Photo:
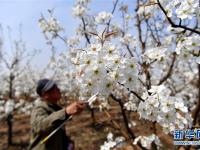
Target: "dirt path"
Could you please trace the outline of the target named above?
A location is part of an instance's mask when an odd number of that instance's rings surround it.
[[[90,114],[88,110],[87,110],[82,113],[82,114],[78,116],[74,116],[72,120],[66,123],[66,130],[67,134],[71,136],[74,141],[75,139],[76,146],[76,150],[99,150],[101,144],[102,145],[106,139],[106,136],[109,131],[115,132],[115,134],[120,135],[119,132],[114,131],[111,127],[110,119],[106,117],[104,112],[99,112],[95,113],[96,119],[97,120],[99,124],[94,125],[91,118]],[[15,115],[13,129],[14,127],[13,137],[13,141],[16,143],[21,144],[23,143],[28,144],[29,140],[30,126],[29,122],[30,120],[30,116],[22,115]],[[131,118],[136,122],[136,126],[133,128],[133,132],[134,132],[136,136],[139,135],[148,135],[153,131],[153,127],[152,123],[144,120],[139,120],[139,116],[135,113],[132,113]],[[7,144],[7,126],[5,120],[0,122],[0,150],[20,150],[27,149],[24,147],[16,146],[12,146],[8,147]],[[158,128],[157,132],[162,141],[165,143],[165,150],[170,149],[169,150],[173,149],[172,141],[169,136],[164,135],[159,128]],[[110,113],[113,119],[120,123],[120,127],[124,128],[122,119],[117,107],[113,107],[111,112]],[[126,146],[127,150],[130,150],[130,146]]]

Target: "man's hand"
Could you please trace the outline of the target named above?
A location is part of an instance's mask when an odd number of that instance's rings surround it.
[[[66,113],[69,115],[74,115],[78,114],[82,111],[85,106],[85,102],[77,101],[70,104],[70,105],[65,108]]]

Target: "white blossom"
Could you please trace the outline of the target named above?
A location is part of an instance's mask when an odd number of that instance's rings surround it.
[[[144,57],[146,57],[150,59],[158,59],[159,60],[165,57],[167,49],[162,47],[155,47],[157,48],[152,48],[147,50],[144,54]]]
[[[190,125],[189,124],[187,120],[181,119],[180,120],[180,116],[177,116],[177,110],[179,110],[186,114],[183,115],[186,115],[188,113],[187,108],[184,104],[182,100],[178,97],[174,97],[170,96],[170,92],[165,86],[161,85],[162,86],[151,86],[153,87],[149,90],[150,94],[149,95],[146,91],[143,95],[142,98],[146,99],[145,100],[144,102],[140,102],[137,110],[140,115],[140,118],[148,119],[148,120],[157,122],[163,127],[163,131],[167,133],[167,132],[171,132],[173,128],[177,125],[182,128],[182,126],[186,127]]]
[[[15,100],[9,99],[11,100],[7,100],[5,104],[5,113],[8,114],[12,113],[14,109],[14,104],[15,106],[14,101]]]
[[[100,150],[110,150],[115,147],[119,147],[122,146],[123,143],[121,143],[125,140],[124,137],[117,137],[114,139],[113,135],[110,131],[110,133],[108,133],[107,137],[107,141],[105,141],[103,145],[100,146]]]
[[[59,24],[59,23],[56,18],[52,17],[48,18],[48,20],[46,20],[42,17],[39,21],[39,25],[43,32],[46,33],[50,33],[55,34],[61,31],[63,31],[63,29]]]
[[[120,39],[121,43],[127,45],[135,46],[136,42],[135,38],[130,34],[126,33],[128,34],[124,35],[124,37]]]
[[[82,5],[78,4],[74,7],[73,8],[73,15],[77,17],[82,17],[86,12],[86,7]]]
[[[133,111],[137,110],[137,107],[135,103],[131,101],[129,101],[125,103],[124,106],[126,109],[127,110],[129,111]]]
[[[158,137],[159,136],[157,136],[154,134],[153,134],[149,136],[139,136],[136,138],[135,139],[133,143],[135,146],[138,142],[139,140],[144,148],[145,147],[149,149],[151,148],[151,143],[154,142],[157,144],[155,145],[161,146],[161,143]]]
[[[95,20],[97,23],[104,24],[108,22],[112,17],[112,14],[110,13],[108,13],[104,11],[100,12],[96,17]]]

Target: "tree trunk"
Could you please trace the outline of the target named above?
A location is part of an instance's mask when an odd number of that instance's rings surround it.
[[[13,144],[12,139],[12,123],[13,115],[12,114],[8,114],[7,119],[8,131],[8,135],[7,133],[8,137],[8,145],[12,145]]]
[[[194,120],[193,121],[193,126],[195,126],[197,122],[198,118],[198,115],[200,111],[200,64],[198,64],[198,77],[199,75],[198,84],[198,101],[196,107],[193,112],[192,116]]]
[[[13,143],[12,138],[13,132],[12,128],[13,124],[12,126],[13,122],[12,124],[13,120],[13,113],[11,112],[12,113],[8,114],[7,118],[8,132],[8,145],[12,145]],[[10,75],[10,79],[9,83],[10,81],[9,86],[9,98],[12,99],[13,99],[13,83],[14,77],[11,73]]]

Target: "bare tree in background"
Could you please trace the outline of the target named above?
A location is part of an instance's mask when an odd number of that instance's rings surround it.
[[[5,41],[2,36],[1,38],[2,38],[0,45],[1,46],[0,49],[1,54],[0,56],[2,63],[1,62],[2,73],[1,80],[3,80],[4,86],[3,84],[3,89],[4,97],[7,97],[8,100],[12,100],[15,101],[16,97],[15,96],[15,89],[17,82],[18,79],[17,78],[23,73],[25,68],[26,68],[26,65],[30,64],[31,61],[33,57],[37,54],[37,50],[29,51],[27,49],[25,43],[22,39],[21,27],[20,25],[19,34],[19,39],[17,40],[12,41],[11,36],[9,37],[10,39],[10,43],[11,50],[6,50],[8,49],[4,47],[4,49],[3,50],[3,45],[5,42]],[[8,127],[8,145],[13,145],[14,143],[12,139],[13,135],[13,111],[12,111],[8,113],[6,118]],[[9,35],[11,35],[11,30],[9,27],[8,30]],[[4,31],[2,30],[1,30],[2,32]]]

